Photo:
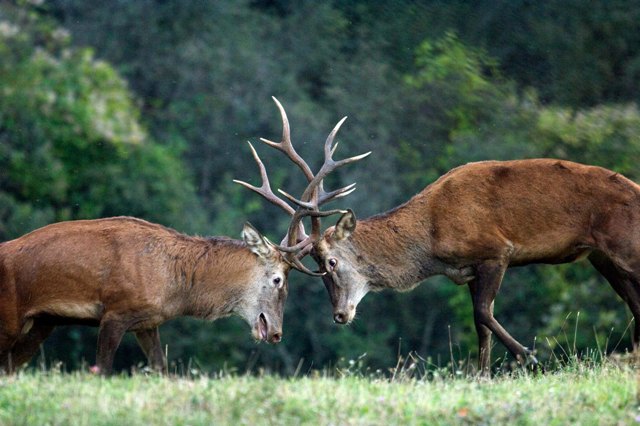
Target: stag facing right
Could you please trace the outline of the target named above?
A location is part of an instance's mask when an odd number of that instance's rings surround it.
[[[166,362],[160,342],[158,325],[177,316],[190,316],[210,320],[234,314],[241,316],[252,326],[252,334],[256,339],[276,343],[281,340],[284,305],[288,293],[287,277],[290,267],[279,250],[247,223],[243,230],[243,242],[223,237],[204,238],[187,236],[160,225],[129,217],[117,217],[104,219],[62,222],[46,226],[16,239],[0,244],[0,369],[10,372],[29,361],[52,330],[58,325],[79,324],[99,326],[96,361],[98,369],[103,375],[111,372],[115,352],[125,331],[133,331],[151,366],[159,370],[166,369]]]

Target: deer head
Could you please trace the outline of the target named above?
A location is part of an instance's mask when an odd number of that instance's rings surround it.
[[[253,269],[253,278],[248,289],[242,293],[242,302],[238,304],[238,314],[246,320],[252,327],[252,336],[259,341],[266,341],[270,343],[277,343],[281,341],[284,309],[284,305],[288,294],[288,287],[287,278],[290,267],[288,263],[284,261],[282,253],[251,225],[246,222],[242,232],[242,237],[247,247],[257,258],[257,262]]]
[[[358,255],[360,251],[355,246],[351,237],[356,228],[356,217],[352,210],[348,210],[340,218],[334,227],[327,229],[321,238],[314,242],[312,256],[319,266],[321,272],[324,272],[322,278],[329,295],[334,311],[334,322],[341,324],[347,324],[355,317],[357,305],[370,289],[369,284],[372,280],[368,270],[361,270],[362,260]]]

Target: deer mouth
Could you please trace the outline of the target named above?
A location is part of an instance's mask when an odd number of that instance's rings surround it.
[[[266,317],[263,312],[259,316],[257,323],[257,328],[259,340],[262,340],[267,341],[268,339],[268,323]]]

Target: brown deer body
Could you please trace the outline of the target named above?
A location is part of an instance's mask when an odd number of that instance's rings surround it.
[[[468,283],[473,303],[475,324],[479,338],[480,368],[486,372],[490,364],[491,333],[495,334],[520,363],[536,362],[535,357],[503,328],[493,316],[493,304],[506,269],[511,266],[539,263],[564,263],[587,257],[629,306],[635,319],[634,346],[640,339],[640,187],[619,174],[603,168],[550,159],[536,159],[504,162],[492,161],[473,163],[453,169],[404,204],[384,214],[357,221],[349,211],[314,244],[313,256],[326,274],[322,276],[334,307],[334,318],[337,323],[348,323],[353,319],[357,304],[367,292],[385,289],[409,290],[429,276],[443,274],[459,284]]]
[[[100,326],[97,348],[97,365],[102,373],[110,374],[114,354],[124,333],[133,330],[152,367],[163,368],[166,362],[160,343],[158,326],[169,319],[184,315],[213,320],[235,313],[243,317],[252,327],[255,339],[277,343],[281,339],[283,311],[288,289],[286,279],[290,268],[276,249],[248,224],[243,229],[244,241],[221,238],[201,238],[187,236],[165,227],[129,217],[61,222],[41,228],[14,240],[0,244],[0,367],[9,372],[29,360],[56,325],[77,323]]]

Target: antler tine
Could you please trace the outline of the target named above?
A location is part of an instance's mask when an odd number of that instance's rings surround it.
[[[266,169],[252,144],[248,142],[254,158],[259,168],[262,181],[262,186],[257,187],[241,180],[234,179],[233,182],[241,185],[261,195],[270,202],[286,211],[289,215],[294,216],[295,210],[283,200],[276,196],[271,189]]]
[[[293,203],[299,206],[300,207],[307,209],[314,209],[316,206],[316,204],[311,202],[305,202],[297,199],[291,195],[284,191],[280,189],[277,191]]]
[[[325,161],[331,158],[334,152],[337,147],[337,145],[332,149],[333,142],[337,133],[342,125],[346,120],[348,116],[345,116],[336,124],[331,132],[328,136],[325,142],[324,150],[325,156]]]
[[[338,144],[333,145],[335,137],[340,128],[347,118],[345,115],[336,125],[326,139],[324,147],[324,162],[319,171],[310,182],[302,195],[301,200],[306,202],[311,201],[315,206],[314,210],[318,210],[320,205],[349,194],[356,188],[352,185],[333,191],[327,193],[323,187],[323,179],[331,172],[340,166],[354,162],[364,158],[371,154],[371,151],[360,155],[337,161],[332,158],[337,148]],[[319,216],[312,217],[312,227],[311,236],[318,238],[321,230]]]
[[[264,143],[275,148],[284,153],[301,169],[308,181],[313,180],[313,174],[310,167],[308,165],[296,151],[291,142],[290,127],[287,115],[281,103],[273,95],[272,98],[276,104],[280,112],[283,124],[283,132],[281,142],[274,142],[264,138],[259,139]]]
[[[304,209],[301,211],[302,216],[319,217],[324,217],[340,213],[346,213],[346,210],[338,209],[327,211],[320,211],[316,208],[336,198],[343,197],[355,191],[355,183],[328,193],[323,191],[321,196],[318,198],[318,202],[306,202],[299,200],[282,190],[278,189],[279,192],[293,203]]]
[[[312,251],[313,247],[312,245],[308,245],[301,250],[295,255],[298,260],[299,258],[299,260],[305,257],[306,256]]]
[[[295,253],[308,245],[313,242],[313,237],[307,235],[303,240],[292,246],[282,245],[281,241],[281,245],[272,244],[279,250],[286,253]],[[283,241],[286,242],[286,237]]]
[[[302,272],[312,276],[316,276],[320,277],[325,275],[327,273],[321,272],[323,273],[319,272],[312,271],[305,266],[297,256],[295,256],[291,258],[286,260],[291,266],[297,269]],[[309,244],[309,251],[311,250],[311,246]]]
[[[358,155],[344,159],[335,162],[335,167],[339,167],[343,165],[358,161],[369,156],[372,152],[373,151],[368,151],[368,152]]]
[[[325,142],[324,153],[325,151],[325,163],[334,164],[336,165],[328,171],[329,172],[336,168],[349,163],[354,162],[366,157],[372,153],[370,151],[366,153],[345,159],[337,161],[337,162],[332,159],[332,157],[336,150],[338,146],[338,142],[333,146],[333,142],[338,131],[344,122],[347,118],[347,115],[338,122],[332,131],[327,138]]]
[[[322,189],[317,190],[322,186],[322,180],[331,172],[337,168],[342,166],[362,159],[371,154],[371,151],[355,156],[341,160],[335,161],[332,157],[338,145],[333,146],[333,142],[338,131],[347,118],[345,115],[334,127],[334,128],[325,141],[324,150],[325,159],[323,164],[318,172],[310,182],[303,194],[301,198],[302,201],[310,201],[317,191],[318,198],[322,197],[326,198],[326,192]],[[325,203],[336,197],[335,195],[331,198],[327,198]]]
[[[326,192],[321,181],[318,188],[318,205],[320,206],[329,202],[337,198],[343,197],[351,193],[356,190],[355,185],[357,184],[353,183],[342,188],[330,192]]]

